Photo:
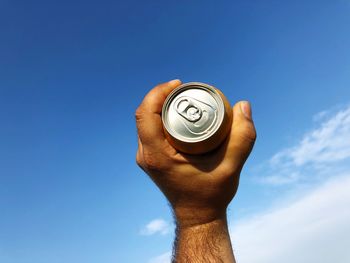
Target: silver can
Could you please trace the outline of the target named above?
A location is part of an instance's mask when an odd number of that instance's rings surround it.
[[[162,110],[162,120],[165,133],[168,140],[173,147],[182,152],[192,154],[200,154],[208,152],[218,147],[227,136],[230,130],[232,122],[232,110],[228,101],[224,95],[217,89],[207,84],[198,82],[191,82],[182,84],[171,92],[165,100]]]

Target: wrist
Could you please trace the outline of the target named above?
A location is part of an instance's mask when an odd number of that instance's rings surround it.
[[[191,235],[198,232],[199,233],[204,233],[207,231],[211,231],[214,229],[219,229],[223,230],[228,233],[228,227],[226,215],[225,217],[217,218],[210,221],[204,222],[199,223],[201,224],[180,224],[177,222],[176,228],[176,232],[179,233],[185,234],[187,233]]]
[[[203,208],[183,207],[174,208],[174,214],[176,222],[176,226],[181,229],[190,228],[200,226],[204,226],[214,222],[219,223],[217,222],[226,223],[226,207],[221,209],[215,208],[216,209],[210,208]]]

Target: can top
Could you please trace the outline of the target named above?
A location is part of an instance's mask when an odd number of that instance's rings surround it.
[[[219,129],[224,119],[224,103],[220,95],[215,88],[207,84],[198,82],[189,82],[181,85],[172,91],[166,99],[163,106],[162,113],[162,119],[164,127],[171,136],[183,142],[193,143],[203,141],[207,139]]]

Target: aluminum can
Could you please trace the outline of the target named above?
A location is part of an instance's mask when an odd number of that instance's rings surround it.
[[[191,154],[203,154],[215,149],[225,140],[230,130],[232,123],[232,110],[228,101],[221,91],[207,84],[198,82],[189,82],[181,85],[172,91],[165,100],[162,110],[162,120],[165,134],[167,139],[173,147],[181,152]]]

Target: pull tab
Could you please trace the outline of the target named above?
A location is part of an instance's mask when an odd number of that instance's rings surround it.
[[[210,105],[202,101],[196,99],[192,97],[185,96],[181,96],[176,99],[173,105],[175,112],[181,116],[179,120],[187,130],[191,134],[197,136],[204,134],[209,132],[212,127],[214,127],[217,119],[217,110]]]
[[[177,112],[179,114],[187,120],[191,122],[196,122],[201,119],[202,115],[202,110],[195,104],[191,98],[187,97],[184,96],[179,98],[174,105]]]

